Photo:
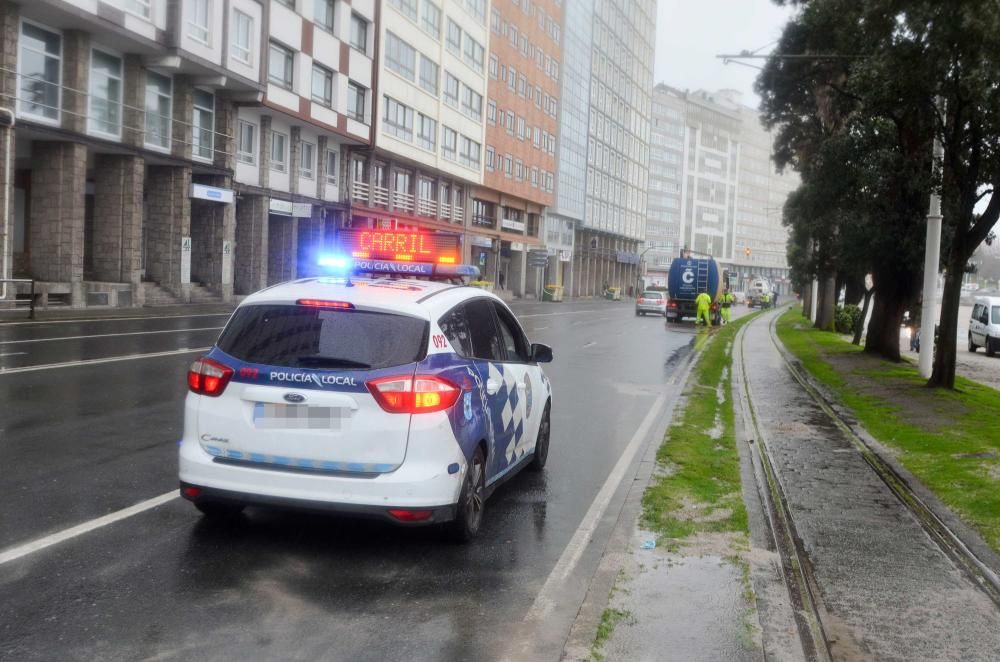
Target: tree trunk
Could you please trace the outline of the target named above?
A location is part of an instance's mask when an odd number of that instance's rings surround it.
[[[817,311],[817,318],[815,324],[815,328],[827,331],[834,331],[834,324],[835,306],[837,298],[835,275],[831,274],[822,276],[820,281]]]
[[[862,336],[865,325],[865,320],[868,314],[872,298],[874,292],[874,288],[865,291],[862,311],[854,330],[854,336],[851,343],[855,345],[860,345],[860,341]]]
[[[958,255],[950,255],[945,276],[943,295],[940,317],[939,336],[932,374],[928,382],[928,386],[950,389],[954,389],[956,367],[957,335],[957,326],[961,295],[961,289],[967,258],[963,257],[961,252],[957,251]],[[935,320],[922,320],[922,324],[933,323]]]
[[[900,348],[899,343],[900,327],[906,306],[904,302],[897,296],[895,291],[886,292],[884,288],[879,287],[879,294],[874,299],[872,318],[868,326],[865,348],[864,352],[880,355],[890,360],[900,361]]]
[[[809,319],[811,312],[812,287],[811,282],[807,282],[803,288],[802,293],[802,311],[803,317]]]

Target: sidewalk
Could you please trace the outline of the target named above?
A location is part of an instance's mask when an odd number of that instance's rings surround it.
[[[834,659],[925,660],[996,660],[1000,649],[1000,612],[928,535],[918,521],[871,468],[844,431],[836,425],[795,380],[771,338],[768,326],[777,313],[770,313],[755,321],[745,332],[744,360],[756,414],[789,512],[816,585],[821,618]]]
[[[238,305],[234,302],[229,304],[221,303],[167,305],[161,306],[119,308],[58,308],[36,309],[34,322],[68,320],[94,320],[128,318],[161,317],[177,316],[182,317],[198,315],[228,314]],[[15,310],[0,310],[0,324],[14,322],[30,322],[28,308],[19,308]]]

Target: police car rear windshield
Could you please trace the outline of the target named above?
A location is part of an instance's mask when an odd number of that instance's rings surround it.
[[[324,370],[359,370],[376,369],[408,364],[421,360],[426,350],[428,323],[424,320],[399,314],[324,309],[293,305],[253,305],[239,308],[221,335],[217,344],[221,350],[241,361],[266,365]]]

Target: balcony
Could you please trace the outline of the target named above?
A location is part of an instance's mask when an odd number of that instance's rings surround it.
[[[352,201],[359,202],[366,204],[368,203],[370,188],[368,184],[362,181],[354,180],[351,187],[351,197]]]
[[[397,209],[408,212],[412,212],[414,208],[414,197],[412,194],[400,191],[396,191],[394,194],[394,205]]]

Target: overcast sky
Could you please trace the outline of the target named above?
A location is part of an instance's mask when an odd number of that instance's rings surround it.
[[[658,0],[657,41],[654,75],[655,83],[662,82],[681,89],[716,89],[730,88],[742,91],[745,105],[757,108],[760,100],[752,90],[757,70],[736,64],[724,65],[715,55],[725,53],[738,53],[744,49],[752,51],[765,46],[760,52],[769,53],[791,13],[790,9],[776,6],[769,0]],[[757,66],[763,61],[750,61]]]

